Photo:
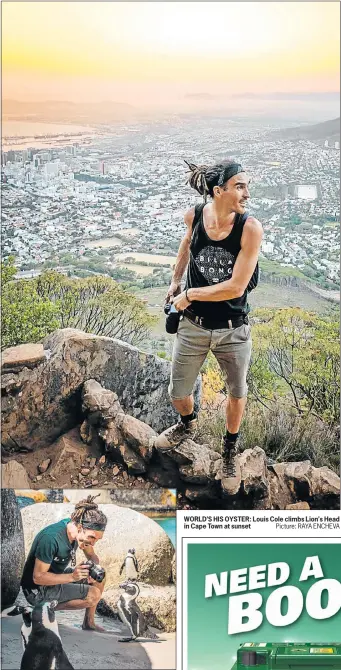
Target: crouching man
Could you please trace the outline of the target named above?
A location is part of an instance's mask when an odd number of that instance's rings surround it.
[[[24,567],[21,584],[25,596],[30,605],[35,606],[44,601],[58,600],[57,610],[71,610],[86,609],[82,629],[104,632],[104,629],[96,625],[94,619],[96,607],[102,595],[105,583],[105,578],[100,583],[89,576],[89,565],[80,564],[76,565],[76,552],[78,548],[82,550],[86,560],[91,560],[94,564],[99,564],[99,559],[94,550],[94,546],[98,540],[102,539],[107,523],[107,518],[98,508],[93,496],[89,496],[86,500],[81,501],[75,506],[75,510],[71,517],[50,525],[39,532],[34,539]]]

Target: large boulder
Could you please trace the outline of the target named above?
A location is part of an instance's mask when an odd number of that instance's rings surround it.
[[[14,603],[18,595],[20,587],[20,583],[24,565],[25,554],[24,553],[24,537],[21,517],[17,499],[13,489],[1,489],[1,520],[2,550],[1,591],[2,599],[1,610],[6,609]]]
[[[51,334],[42,341],[43,349],[27,357],[27,366],[21,351],[17,357],[15,349],[3,354],[5,367],[2,382],[3,408],[2,441],[9,452],[22,447],[38,448],[45,446],[82,421],[82,410],[81,389],[84,382],[92,378],[99,382],[105,389],[115,391],[124,411],[148,424],[153,430],[160,432],[176,420],[177,415],[170,402],[168,391],[170,372],[170,363],[153,355],[145,353],[134,347],[119,340],[90,334],[74,329],[61,329]],[[199,379],[196,388],[196,400],[198,400]]]
[[[175,585],[153,587],[153,586],[139,583],[140,591],[137,601],[137,603],[147,620],[148,624],[165,632],[174,632],[176,629],[176,589]],[[111,607],[116,613],[116,605],[121,593],[119,587],[105,591],[104,597],[105,603]]]
[[[108,524],[103,537],[96,545],[96,550],[107,575],[106,590],[117,586],[124,580],[124,573],[120,575],[119,570],[129,548],[135,548],[140,570],[139,575],[140,580],[148,584],[159,585],[166,585],[170,583],[174,550],[170,539],[160,526],[151,519],[131,509],[122,507],[112,504],[98,504],[100,508],[108,518]],[[60,520],[71,516],[75,508],[70,504],[58,504],[40,503],[24,508],[22,512],[26,554],[28,553],[35,535],[43,528]],[[77,559],[78,563],[84,558],[84,554],[79,549]]]

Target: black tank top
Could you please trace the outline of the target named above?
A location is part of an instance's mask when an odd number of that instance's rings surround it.
[[[216,241],[209,238],[204,228],[203,215],[204,205],[196,206],[193,224],[193,232],[190,247],[190,258],[187,270],[186,283],[186,288],[195,288],[208,286],[225,281],[231,278],[234,265],[241,247],[241,238],[245,221],[248,215],[245,213],[241,215],[236,213],[232,230],[230,234],[222,240]],[[242,296],[234,299],[216,302],[193,301],[189,309],[197,315],[215,321],[225,322],[230,319],[248,314],[250,310],[247,300],[247,289]]]

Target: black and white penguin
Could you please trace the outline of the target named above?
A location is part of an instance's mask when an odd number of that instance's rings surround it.
[[[139,586],[136,582],[126,581],[119,585],[119,586],[123,591],[117,603],[117,608],[121,621],[128,626],[131,632],[131,637],[127,638],[120,638],[119,642],[128,642],[139,637],[145,637],[151,639],[159,639],[157,635],[150,630],[147,624],[144,616],[136,602],[136,600],[140,592]]]
[[[21,661],[20,670],[74,670],[63,649],[59,633],[55,612],[57,601],[43,603],[34,607],[30,613],[26,611],[31,608],[16,608],[16,612],[12,611],[11,615],[19,614],[23,614],[24,622],[21,631],[24,649],[24,653]],[[29,626],[29,616],[31,621]],[[27,635],[30,627],[32,628]]]
[[[23,619],[23,624],[21,628],[21,638],[24,652],[27,645],[29,636],[32,630],[32,613],[33,607],[29,606],[16,606],[12,611],[7,612],[7,616],[16,616],[21,614]]]
[[[135,555],[135,549],[129,549],[125,558],[121,566],[119,574],[122,574],[124,567],[125,569],[125,576],[126,580],[132,581],[136,581],[138,575],[139,569],[137,559]]]

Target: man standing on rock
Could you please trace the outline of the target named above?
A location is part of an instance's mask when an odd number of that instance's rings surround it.
[[[94,501],[95,496],[88,496],[87,500],[80,501],[75,507],[75,511],[70,518],[64,519],[41,530],[34,539],[24,567],[21,585],[25,596],[30,605],[34,606],[45,601],[58,600],[57,610],[71,610],[86,609],[82,629],[104,632],[104,629],[96,625],[94,621],[96,607],[101,597],[104,588],[105,580],[98,582],[89,577],[89,566],[83,564],[77,565],[75,557],[77,548],[81,549],[87,559],[99,565],[99,560],[94,551],[94,544],[102,538],[107,522],[106,516],[98,509],[98,505]]]
[[[160,451],[167,452],[195,432],[197,421],[192,392],[196,379],[209,351],[213,352],[225,377],[229,393],[226,410],[226,432],[222,441],[222,461],[221,484],[224,495],[235,495],[239,490],[241,479],[240,467],[236,458],[239,430],[247,399],[247,387],[246,380],[251,354],[251,335],[248,317],[249,307],[247,300],[248,293],[258,282],[258,257],[262,236],[262,227],[259,221],[246,213],[246,204],[249,197],[249,179],[242,166],[236,160],[228,160],[211,166],[197,166],[186,162],[190,169],[189,185],[204,197],[204,203],[187,211],[184,218],[187,230],[180,244],[171,284],[166,297],[166,302],[172,302],[181,315],[173,352],[172,368],[169,392],[174,407],[180,414],[180,422],[163,432],[156,440],[155,445]],[[181,293],[181,280],[187,266],[185,290]],[[206,204],[208,194],[213,200]]]

